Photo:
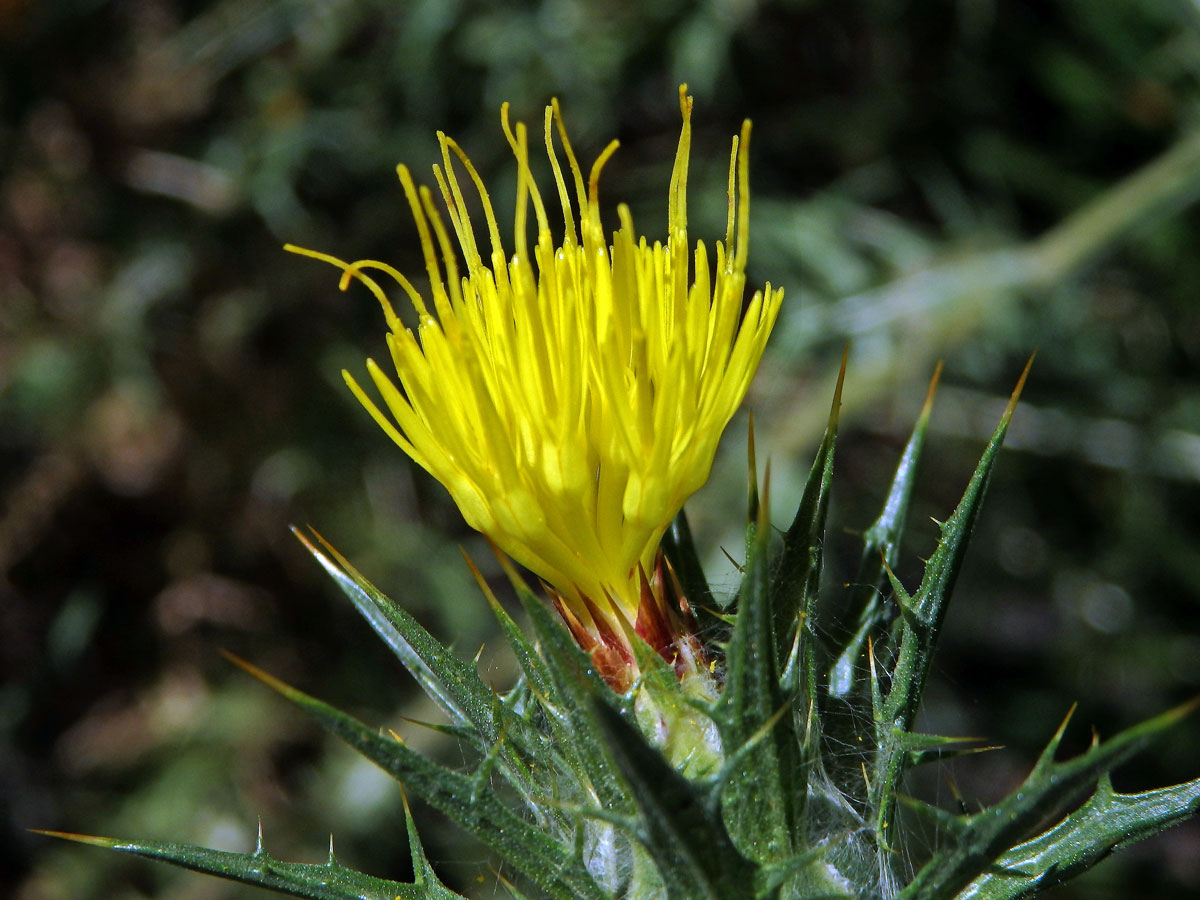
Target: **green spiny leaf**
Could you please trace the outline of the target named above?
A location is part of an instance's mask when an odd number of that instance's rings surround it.
[[[784,536],[783,550],[775,561],[767,593],[771,635],[779,661],[787,654],[787,662],[779,668],[783,694],[792,698],[796,713],[777,734],[780,741],[778,759],[781,785],[785,792],[789,827],[805,831],[810,772],[820,766],[821,718],[821,688],[818,672],[829,664],[830,650],[818,625],[818,595],[823,564],[823,550],[832,479],[837,428],[848,353],[848,347],[842,362],[824,436],[811,469],[793,522]],[[801,848],[793,834],[793,851]]]
[[[411,861],[414,873],[413,883],[415,887],[428,889],[430,900],[450,900],[459,896],[444,888],[434,872],[422,845],[406,796],[402,794]],[[396,900],[401,900],[403,895],[398,895]]]
[[[977,744],[983,739],[974,737],[950,736],[913,732],[906,732],[896,736],[897,745],[911,752],[935,751],[965,744]]]
[[[619,815],[633,812],[633,802],[604,747],[601,726],[592,712],[591,699],[596,698],[608,703],[620,702],[617,696],[598,674],[590,658],[577,646],[564,625],[555,619],[545,605],[522,583],[516,583],[517,593],[531,621],[551,685],[549,694],[541,699],[548,715],[562,726],[556,731],[559,746],[573,761],[576,774],[583,784],[590,784],[603,806]]]
[[[886,569],[901,608],[900,644],[890,684],[877,725],[876,741],[879,749],[870,788],[870,804],[875,811],[875,830],[881,853],[887,853],[890,840],[888,831],[894,820],[895,791],[908,759],[907,753],[895,738],[909,730],[918,708],[949,598],[960,567],[1001,445],[1033,361],[1031,357],[1014,390],[1005,411],[972,476],[962,498],[948,521],[943,524],[941,539],[927,563],[920,587],[914,596],[908,597],[890,570]]]
[[[759,485],[753,413],[751,412],[748,418],[747,445],[747,472],[748,480],[747,525],[752,526],[756,524],[760,517],[760,508]]]
[[[903,631],[899,655],[887,701],[888,714],[902,730],[907,730],[918,707],[945,611],[971,536],[995,462],[1033,361],[1031,357],[1014,390],[994,434],[988,443],[962,498],[950,517],[941,527],[941,539],[927,563],[920,587],[913,599],[913,610],[921,627],[907,626]]]
[[[380,879],[348,868],[338,863],[331,850],[328,862],[317,864],[286,862],[273,858],[263,849],[260,832],[258,849],[253,853],[234,853],[185,844],[150,841],[124,841],[111,838],[43,831],[39,833],[165,862],[180,867],[312,900],[465,900],[460,895],[449,890],[433,874],[421,854],[420,862],[414,854],[414,871],[418,873],[412,885]]]
[[[759,862],[774,863],[795,856],[802,833],[808,792],[806,769],[818,738],[816,697],[817,637],[814,615],[832,473],[833,455],[846,361],[844,357],[825,435],[809,475],[801,502],[777,560],[768,558],[769,464],[761,504],[751,504],[758,517],[748,527],[746,567],[738,597],[737,618],[726,652],[727,671],[725,689],[713,712],[729,755],[735,755],[786,704],[794,704],[795,715],[781,716],[768,737],[748,755],[744,777],[730,779],[725,796],[732,831],[739,844]],[[797,717],[805,723],[798,734]],[[755,467],[751,451],[752,480]]]
[[[1039,823],[1057,814],[1086,795],[1109,771],[1141,750],[1154,738],[1192,712],[1200,702],[1193,701],[1124,731],[1071,760],[1056,763],[1052,757],[1064,731],[1061,727],[1024,783],[1009,797],[992,807],[970,818],[955,846],[936,855],[898,896],[896,900],[950,900],[974,880],[992,869],[1015,846],[1024,841]]]
[[[479,790],[473,778],[441,767],[394,738],[383,735],[350,716],[282,682],[250,664],[231,655],[232,661],[317,719],[327,729],[368,758],[502,856],[551,897],[561,900],[604,900],[604,893],[567,847],[508,808],[492,790]]]
[[[314,532],[322,547],[318,547],[294,528],[294,534],[332,577],[360,613],[418,681],[423,689],[449,715],[460,723],[478,729],[483,740],[490,742],[499,734],[499,726],[493,719],[492,693],[473,666],[466,664],[427,631],[410,615],[368,581],[340,554]]]
[[[735,849],[722,821],[719,808],[708,800],[689,780],[678,773],[635,727],[626,722],[619,712],[606,703],[594,701],[593,709],[605,733],[607,744],[637,803],[642,831],[638,836],[647,848],[659,871],[671,900],[739,900],[748,896],[747,887],[753,883],[757,867]]]
[[[977,744],[965,745],[961,742],[965,740],[973,741],[978,739],[948,739],[948,744],[909,750],[904,768],[909,769],[935,762],[941,762],[961,757],[1001,749],[996,745],[981,745]]]
[[[864,654],[866,640],[887,617],[883,601],[883,589],[888,580],[886,569],[895,565],[899,555],[901,539],[915,482],[918,463],[923,447],[934,399],[942,368],[940,362],[934,371],[920,415],[903,451],[881,514],[863,534],[864,545],[859,568],[849,599],[849,610],[859,610],[854,632],[844,644],[829,674],[829,693],[834,696],[849,696],[860,680],[855,676]]]
[[[476,733],[469,741],[478,748],[498,745],[503,734],[504,776],[528,798],[541,788],[528,761],[545,754],[546,748],[542,735],[499,703],[494,693],[483,681],[474,665],[465,662],[436,639],[409,614],[378,589],[317,533],[313,533],[321,548],[293,529],[297,537],[322,565],[374,630],[392,650],[431,698],[462,728]]]
[[[1117,794],[1107,777],[1102,777],[1096,791],[1084,804],[1053,827],[1002,855],[994,867],[983,873],[957,895],[959,900],[1023,900],[1074,877],[1099,862],[1113,852],[1200,814],[1200,780],[1136,794]]]
[[[838,419],[847,360],[844,354],[826,429],[808,477],[797,512],[783,539],[783,547],[772,565],[768,595],[772,636],[778,658],[783,660],[794,641],[799,641],[799,656],[808,669],[814,669],[818,647],[815,611],[818,584],[821,572],[826,519],[832,478]],[[815,701],[815,676],[811,673],[808,678],[809,701]]]
[[[761,863],[774,863],[792,857],[797,849],[792,843],[800,833],[806,791],[799,745],[795,735],[794,715],[779,715],[779,710],[794,703],[793,697],[786,697],[780,683],[780,666],[772,631],[768,576],[766,506],[765,502],[751,539],[734,630],[726,650],[727,673],[724,691],[712,710],[728,757],[742,756],[744,747],[753,741],[756,745],[746,753],[741,770],[729,780],[723,796],[731,832],[743,851]],[[760,729],[772,722],[767,738],[761,740]]]
[[[527,638],[521,629],[503,607],[477,567],[464,550],[463,555],[500,626],[502,633],[512,649],[521,668],[534,691],[544,696],[550,692],[550,675],[545,663],[539,656],[535,647]]]
[[[888,630],[885,625],[891,617],[884,589],[899,554],[901,540],[941,369],[939,362],[930,381],[923,407],[898,463],[884,506],[875,522],[864,533],[860,566],[839,616],[821,611],[821,631],[832,636],[835,657],[827,672],[827,695],[822,702],[821,731],[827,746],[858,748],[856,753],[827,753],[824,768],[842,795],[865,797],[868,781],[861,762],[877,748],[877,728],[864,727],[864,723],[879,722],[883,696],[875,664],[876,650],[887,658],[890,649],[886,645]]]
[[[562,689],[573,690],[573,678],[565,673],[591,668],[587,659],[569,637],[560,623],[555,622],[503,554],[493,546],[498,559],[527,611],[538,610],[533,616],[536,631],[545,632],[540,652],[501,606],[475,566],[468,561],[527,679],[527,685],[546,714],[545,721],[553,737],[544,742],[534,770],[542,776],[543,788],[540,793],[525,792],[525,800],[544,815],[558,818],[588,799],[563,790],[570,784],[561,777],[570,771],[575,782],[586,789],[593,786],[607,799],[623,809],[633,809],[628,799],[619,796],[619,783],[608,762],[597,751],[596,741],[581,738],[579,727],[579,699],[563,701]],[[613,694],[602,681],[590,672],[584,677],[592,690]],[[511,690],[506,697],[516,697]]]

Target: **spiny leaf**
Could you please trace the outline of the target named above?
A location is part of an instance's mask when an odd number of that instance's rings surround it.
[[[879,648],[885,660],[890,657],[887,623],[892,617],[884,589],[899,554],[902,536],[942,366],[940,362],[933,373],[920,415],[902,453],[880,515],[863,534],[863,549],[858,572],[837,615],[821,610],[821,630],[832,637],[834,658],[827,671],[827,694],[822,703],[821,732],[827,746],[860,748],[861,754],[829,753],[825,759],[826,771],[842,794],[863,797],[869,781],[862,766],[862,759],[877,747],[877,730],[863,725],[876,720],[882,707],[882,689],[875,667],[875,648]]]
[[[953,738],[949,737],[939,738],[927,735],[916,735],[910,733],[905,737],[933,738],[937,743],[916,743],[909,748],[905,768],[913,768],[932,762],[944,761],[960,757],[1002,749],[999,745],[981,743],[981,738]]]
[[[885,852],[890,840],[888,833],[894,818],[894,793],[907,761],[907,752],[895,742],[895,737],[910,728],[920,702],[947,605],[1002,442],[1033,362],[1031,357],[1020,377],[1004,413],[975,470],[961,500],[950,517],[941,527],[941,539],[926,565],[920,589],[910,598],[885,565],[901,610],[900,644],[890,686],[885,698],[876,736],[878,751],[870,791],[870,804],[874,808],[876,833],[881,852]]]
[[[402,791],[402,797],[411,862],[414,870],[414,886],[434,885],[440,886],[440,882],[437,878],[427,857],[420,839],[406,794]],[[459,895],[450,894],[453,898]]]
[[[339,553],[314,530],[312,535],[322,546],[318,547],[294,527],[293,533],[333,578],[359,612],[417,680],[425,691],[448,714],[461,723],[477,728],[486,742],[494,740],[500,728],[493,720],[492,693],[472,666],[465,663],[435,638],[410,615],[368,581]]]
[[[577,646],[567,630],[522,582],[514,585],[533,627],[551,686],[550,694],[542,700],[548,716],[558,719],[565,726],[556,731],[560,747],[573,762],[576,774],[583,784],[590,784],[604,807],[621,815],[633,811],[633,801],[604,749],[601,727],[592,712],[591,699],[597,698],[606,703],[620,702],[617,696],[598,674],[590,658]]]
[[[784,536],[783,550],[773,562],[768,558],[769,464],[760,501],[754,508],[758,518],[747,529],[747,561],[738,597],[737,618],[726,652],[727,671],[725,689],[713,712],[726,747],[734,754],[786,703],[794,704],[797,715],[781,717],[769,736],[748,756],[744,777],[731,780],[725,796],[734,838],[760,862],[777,862],[793,856],[803,827],[807,798],[806,767],[810,750],[815,750],[817,640],[814,615],[840,403],[846,365],[844,356],[825,435],[813,464],[793,523]],[[797,716],[805,722],[803,734],[797,734]],[[752,479],[756,469],[751,451]]]
[[[391,737],[386,737],[348,715],[284,683],[247,662],[227,654],[233,662],[317,719],[323,726],[423,798],[508,861],[548,895],[559,900],[604,900],[604,893],[565,845],[510,810],[492,790],[480,790],[472,777],[443,768]]]
[[[465,662],[435,638],[410,615],[371,583],[347,560],[314,530],[312,535],[321,545],[320,549],[294,528],[295,535],[333,578],[358,611],[401,661],[425,691],[460,727],[476,732],[469,742],[477,746],[494,746],[505,735],[503,767],[505,775],[526,797],[536,793],[540,786],[527,762],[545,750],[545,741],[539,733],[501,704],[494,693],[483,681],[474,665]]]
[[[1060,729],[1024,783],[1009,797],[992,807],[970,818],[956,845],[936,855],[898,896],[896,900],[950,900],[975,879],[992,869],[1011,848],[1023,841],[1039,823],[1081,799],[1112,769],[1143,749],[1150,741],[1200,706],[1200,701],[1192,701],[1124,731],[1073,759],[1055,763],[1051,756],[1063,734]]]
[[[606,735],[606,742],[637,803],[642,831],[638,836],[648,849],[672,900],[730,900],[747,897],[747,889],[755,877],[756,867],[735,848],[724,826],[718,807],[708,801],[692,782],[678,773],[635,727],[626,722],[619,712],[606,703],[594,700],[593,709]]]
[[[1105,858],[1113,852],[1200,814],[1200,780],[1136,794],[1115,793],[1108,777],[1100,779],[1097,790],[1083,805],[1047,831],[1005,853],[994,867],[983,873],[958,894],[958,900],[1023,900],[1076,876]]]
[[[962,498],[950,517],[941,527],[941,539],[926,565],[921,584],[913,599],[913,610],[920,623],[921,628],[907,627],[904,631],[892,685],[887,697],[888,714],[905,730],[912,721],[921,697],[932,654],[950,596],[965,554],[997,456],[1034,359],[1031,357],[1020,377],[1000,421],[981,458]]]
[[[792,697],[797,715],[787,721],[789,727],[778,732],[780,741],[779,766],[792,828],[803,828],[807,808],[809,770],[816,764],[820,753],[822,688],[818,673],[828,665],[830,654],[823,629],[818,627],[818,596],[823,566],[823,551],[833,472],[834,452],[849,347],[844,352],[824,436],[809,474],[795,518],[784,537],[784,546],[773,567],[768,593],[770,627],[778,659],[788,658],[779,671],[784,695]]]
[[[845,643],[829,674],[829,693],[834,696],[848,696],[861,680],[856,677],[867,639],[873,631],[887,616],[883,600],[883,589],[888,579],[885,569],[896,565],[909,505],[916,480],[916,473],[942,369],[941,361],[934,370],[920,414],[899,461],[883,508],[879,516],[863,534],[863,549],[858,573],[854,580],[848,603],[850,611],[858,610],[855,630]]]
[[[792,523],[784,535],[782,549],[773,563],[768,594],[772,633],[778,658],[783,659],[795,639],[797,628],[805,627],[808,633],[800,636],[801,658],[815,662],[814,656],[817,649],[816,618],[814,614],[817,589],[821,572],[826,519],[830,494],[838,420],[847,361],[844,353],[826,430],[807,479],[800,503]]]
[[[513,651],[521,668],[534,691],[543,695],[548,694],[550,689],[550,676],[545,664],[538,655],[535,647],[526,637],[524,633],[503,607],[477,567],[464,550],[463,556],[495,616],[503,634]]]
[[[541,647],[535,647],[501,607],[491,591],[485,587],[485,592],[544,713],[552,738],[546,741],[538,769],[547,781],[547,793],[554,801],[531,797],[526,798],[546,815],[568,815],[571,807],[590,803],[592,790],[608,808],[621,814],[632,811],[632,799],[622,793],[623,786],[601,748],[596,723],[588,721],[585,696],[591,692],[615,699],[614,694],[595,672],[590,660],[574,642],[563,625],[555,620],[499,548],[491,547],[530,618]],[[569,771],[588,796],[575,796],[563,791],[566,783],[560,776]]]
[[[907,732],[895,737],[899,746],[910,751],[934,750],[952,745],[959,745],[971,743],[976,744],[983,739],[975,737],[947,736],[915,732]]]
[[[331,849],[329,861],[318,865],[280,861],[267,854],[260,843],[255,853],[238,853],[214,850],[194,845],[152,841],[126,841],[110,838],[40,830],[38,833],[161,861],[184,868],[312,900],[465,900],[437,880],[426,862],[422,869],[414,854],[414,871],[419,872],[412,885],[377,878],[348,868],[338,863]]]
[[[794,698],[785,696],[780,684],[780,665],[772,635],[767,552],[766,503],[750,543],[735,625],[726,653],[727,670],[724,691],[712,710],[728,757],[756,739],[761,728],[775,718],[770,733],[747,753],[741,771],[729,780],[724,796],[730,829],[739,846],[761,863],[778,862],[794,856],[793,840],[798,836],[806,792],[792,715],[777,716],[781,707],[790,706]]]

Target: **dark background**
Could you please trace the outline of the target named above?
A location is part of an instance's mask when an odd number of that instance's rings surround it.
[[[949,800],[951,779],[970,801],[994,801],[1017,782],[1074,700],[1073,748],[1160,711],[1200,690],[1200,215],[1200,7],[1184,0],[987,0],[538,2],[21,2],[0,6],[0,893],[26,900],[252,897],[254,890],[28,834],[29,826],[251,849],[257,816],[276,855],[319,861],[333,830],[345,862],[396,879],[408,873],[398,789],[218,656],[225,647],[453,762],[459,749],[400,719],[437,717],[288,533],[288,524],[313,523],[382,587],[468,656],[486,644],[482,665],[499,686],[511,673],[456,545],[485,565],[489,556],[439,489],[385,439],[342,387],[339,372],[383,351],[381,315],[365,291],[337,292],[334,270],[281,252],[285,240],[421,272],[415,233],[392,168],[404,160],[425,180],[443,128],[472,154],[500,211],[510,209],[514,171],[497,120],[502,100],[536,130],[549,96],[558,95],[585,166],[614,134],[624,146],[606,169],[602,196],[631,203],[640,232],[661,237],[682,80],[696,97],[691,209],[694,236],[722,235],[728,140],[744,115],[754,119],[752,279],[786,286],[785,307],[752,396],[760,453],[772,457],[775,521],[784,522],[814,448],[843,343],[853,340],[828,557],[832,586],[849,571],[856,530],[872,520],[936,359],[946,364],[900,576],[914,585],[940,519],[951,509],[1028,355],[1040,351],[948,619],[923,727],[986,737],[1007,749],[961,762],[923,787]],[[1193,822],[1123,853],[1055,898],[1200,897],[1200,828]],[[716,584],[734,583],[720,546],[738,555],[745,424],[733,422],[711,484],[689,506]],[[1118,789],[1144,788],[1200,776],[1200,725],[1191,720],[1116,775]],[[416,808],[430,855],[460,890],[493,896],[488,859],[425,807]]]

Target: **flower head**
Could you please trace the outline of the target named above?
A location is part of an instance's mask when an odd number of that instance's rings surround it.
[[[371,359],[366,367],[383,401],[382,407],[346,372],[350,389],[394,442],[447,488],[468,523],[549,584],[559,609],[584,647],[627,657],[633,630],[649,639],[657,621],[677,616],[662,603],[664,574],[657,552],[663,533],[686,500],[707,480],[720,435],[745,394],[781,304],[782,290],[768,286],[743,300],[748,240],[748,121],[732,142],[726,238],[716,243],[713,261],[704,243],[688,244],[686,199],[692,99],[680,88],[682,127],[668,195],[669,231],[666,241],[650,243],[635,233],[628,206],[618,206],[619,229],[606,241],[597,193],[600,171],[618,146],[615,140],[598,156],[585,183],[556,102],[545,110],[544,140],[563,226],[556,240],[550,212],[531,170],[524,124],[510,126],[507,103],[501,110],[502,125],[519,167],[512,254],[505,249],[488,192],[465,153],[451,138],[438,133],[443,165],[433,167],[449,228],[427,187],[417,187],[405,165],[397,169],[418,229],[432,295],[427,300],[400,272],[380,261],[345,262],[328,255],[288,247],[342,268],[342,289],[356,278],[380,301],[389,327],[388,342],[399,385]],[[375,273],[391,279],[409,299],[418,318],[415,332],[401,322]],[[479,196],[487,238],[482,244],[470,216],[465,183]],[[525,236],[531,208],[538,241],[530,247]],[[560,164],[556,135],[567,166]]]

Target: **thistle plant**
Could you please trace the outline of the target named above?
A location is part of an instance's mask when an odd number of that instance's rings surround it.
[[[502,111],[502,125],[519,167],[512,249],[506,248],[483,181],[459,145],[439,133],[443,162],[433,170],[445,209],[401,166],[398,173],[419,232],[430,288],[427,297],[391,265],[287,248],[340,268],[342,289],[361,282],[383,306],[397,382],[370,359],[366,368],[381,403],[349,374],[349,387],[389,437],[445,487],[468,523],[490,539],[527,620],[520,626],[468,561],[522,673],[515,685],[499,693],[313,531],[297,535],[448,719],[441,727],[474,755],[465,770],[448,769],[414,751],[401,737],[357,720],[239,659],[234,662],[290,700],[492,850],[518,883],[502,882],[512,896],[577,900],[729,898],[999,900],[1032,897],[1090,867],[1116,849],[1197,814],[1200,780],[1134,795],[1114,792],[1108,773],[1189,712],[1193,703],[1128,729],[1067,760],[1057,758],[1065,720],[1015,793],[978,813],[950,812],[905,793],[906,772],[979,747],[969,740],[916,732],[915,721],[949,600],[1028,366],[958,503],[943,523],[919,584],[909,589],[893,574],[936,387],[937,373],[876,521],[862,533],[861,568],[848,586],[822,583],[822,556],[835,453],[841,381],[796,514],[783,532],[770,525],[770,466],[759,479],[751,435],[745,550],[737,590],[725,598],[707,583],[682,506],[708,477],[720,435],[745,395],[783,299],[769,284],[745,300],[749,212],[747,122],[731,145],[727,234],[713,249],[688,243],[686,206],[692,101],[681,87],[682,128],[668,195],[668,236],[652,244],[637,235],[625,206],[611,240],[602,231],[598,183],[616,142],[602,152],[585,180],[555,102],[546,110],[542,133],[564,226],[559,239],[531,170],[528,132]],[[332,856],[318,865],[277,861],[262,845],[244,855],[175,844],[59,835],[300,896],[325,900],[460,897],[438,880],[406,812],[414,878],[406,884],[352,871]],[[394,282],[417,316],[415,334],[394,309],[382,280]],[[464,184],[477,194],[488,238],[481,247]],[[915,834],[937,832],[937,851],[923,853]],[[531,209],[537,244],[525,238]]]

